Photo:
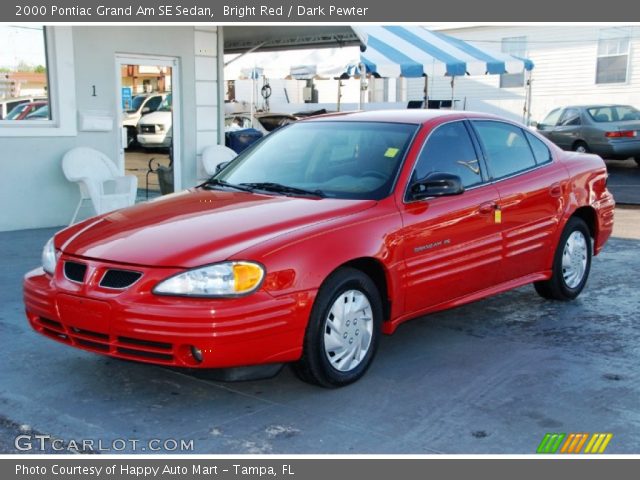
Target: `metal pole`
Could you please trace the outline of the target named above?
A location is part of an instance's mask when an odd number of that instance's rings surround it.
[[[364,110],[365,97],[366,85],[366,68],[364,64],[360,62],[359,66],[360,74],[360,89],[359,106],[359,110]]]
[[[424,97],[423,107],[424,109],[428,109],[428,75],[425,74],[424,77],[425,82],[424,85]]]
[[[531,115],[532,93],[532,73],[529,69],[527,76],[527,96],[526,119],[526,126],[530,126],[531,122]]]
[[[452,76],[451,85],[451,108],[454,109],[455,109],[455,101],[454,97],[455,85],[455,76]]]
[[[338,79],[338,90],[337,107],[337,111],[340,112],[341,110],[341,98],[342,94],[341,91],[342,85],[342,81],[339,77]]]

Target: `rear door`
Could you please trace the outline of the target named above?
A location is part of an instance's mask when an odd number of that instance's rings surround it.
[[[565,203],[568,190],[568,174],[562,166],[553,160],[551,152],[543,142],[530,132],[510,123],[490,120],[474,120],[472,123],[485,156],[490,176],[499,193],[499,206],[503,240],[503,258],[500,271],[499,282],[505,282],[550,269],[550,253],[555,250],[554,240]]]
[[[461,178],[466,191],[460,195],[414,200],[406,196],[401,208],[403,226],[401,234],[406,268],[403,278],[406,312],[413,313],[461,297],[491,286],[496,279],[501,255],[501,227],[495,221],[495,207],[499,199],[497,189],[487,181],[479,149],[472,138],[467,121],[455,121],[438,126],[427,138],[416,163],[409,183],[426,178],[435,172],[443,172],[457,175]]]

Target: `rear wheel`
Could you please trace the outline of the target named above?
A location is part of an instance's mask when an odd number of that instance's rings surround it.
[[[321,287],[313,307],[305,335],[303,356],[294,366],[294,370],[301,379],[307,382],[330,388],[343,386],[354,382],[363,376],[373,360],[378,345],[382,320],[382,304],[377,287],[369,277],[360,271],[352,268],[342,268],[330,276]]]
[[[587,153],[591,152],[587,144],[583,141],[578,141],[574,143],[573,147],[573,151],[575,151],[581,153]]]
[[[580,294],[586,283],[590,271],[592,250],[590,232],[585,222],[577,217],[572,217],[568,222],[562,234],[554,256],[552,275],[549,280],[534,283],[535,288],[539,295],[545,298],[565,301],[574,299]]]

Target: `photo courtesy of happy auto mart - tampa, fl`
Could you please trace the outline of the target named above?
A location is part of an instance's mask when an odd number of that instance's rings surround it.
[[[4,253],[0,281],[0,473],[7,459],[14,477],[227,476],[338,475],[330,469],[358,468],[361,475],[411,475],[410,454],[424,471],[435,457],[454,462],[516,455],[535,465],[576,460],[638,455],[640,442],[638,297],[634,272],[640,268],[640,70],[640,24],[603,19],[591,24],[501,21],[456,22],[403,0],[394,7],[356,3],[233,2],[207,5],[186,0],[179,5],[150,1],[115,6],[93,2],[20,5],[0,17],[0,206],[0,244]]]

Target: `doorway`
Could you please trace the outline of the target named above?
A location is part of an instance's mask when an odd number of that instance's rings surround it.
[[[124,174],[136,175],[138,182],[137,202],[145,201],[180,189],[180,122],[179,96],[173,92],[179,92],[179,68],[178,59],[137,55],[133,56],[116,56],[117,108],[121,130],[119,150],[119,167]]]

